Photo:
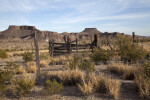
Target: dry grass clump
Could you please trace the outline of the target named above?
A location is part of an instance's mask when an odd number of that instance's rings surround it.
[[[139,94],[141,97],[150,99],[150,84],[147,79],[146,79],[139,75],[137,75],[135,79],[135,82],[139,91]]]
[[[108,65],[108,70],[113,73],[120,74],[121,75],[123,79],[132,80],[135,78],[135,73],[137,69],[136,67],[129,65],[121,63],[112,63]]]
[[[45,60],[50,59],[50,55],[49,52],[40,52],[40,58],[41,60]]]
[[[106,79],[104,75],[105,74],[94,75],[96,74],[91,74],[87,77],[89,77],[89,79],[93,86],[95,90],[95,92],[102,93],[106,93],[107,91],[106,84],[105,83]]]
[[[139,43],[140,46],[143,46],[144,49],[150,52],[150,42],[142,42],[144,43]]]
[[[62,56],[53,57],[55,58],[50,58],[50,63],[48,64],[53,65],[64,65],[73,58],[73,55],[60,55]]]
[[[63,83],[69,85],[77,85],[75,84],[80,82],[82,77],[85,77],[85,72],[82,71],[78,69],[73,69],[75,70],[67,70],[62,74],[60,78],[61,78],[62,81],[63,79]]]
[[[64,65],[67,60],[67,57],[64,55],[62,56],[51,58],[50,65]]]
[[[40,67],[44,68],[45,67],[49,64],[50,60],[50,59],[46,60],[41,60],[40,63]]]
[[[85,79],[83,77],[82,79],[82,83],[81,84],[77,84],[78,88],[81,92],[83,95],[87,95],[93,92],[93,85],[90,81],[86,82],[85,83]]]
[[[105,74],[94,75],[96,74],[89,74],[85,81],[84,77],[83,79],[82,77],[82,81],[79,85],[78,83],[78,87],[80,91],[83,95],[85,95],[89,94],[93,92],[102,93],[106,93],[110,95],[112,97],[116,99],[119,97],[120,88],[121,84],[120,81],[115,80],[110,78],[107,78],[103,75]]]
[[[24,68],[19,66],[16,70],[15,68],[15,73],[17,74],[21,74],[26,73],[26,70]]]
[[[150,62],[146,62],[148,63],[144,63],[144,65],[140,67],[136,74],[135,81],[137,88],[141,97],[143,98],[150,99]]]
[[[77,82],[78,84],[81,80],[81,78],[85,76],[85,72],[82,71],[78,69],[74,69],[72,70],[58,71],[52,71],[48,72],[45,76],[47,77],[45,78],[54,79],[55,79],[63,82],[63,84],[68,85],[76,85]]]
[[[35,73],[36,71],[36,63],[34,62],[27,62],[26,65],[27,65],[26,70],[28,73]]]
[[[106,80],[106,86],[108,90],[109,95],[116,99],[118,98],[121,84],[120,81],[111,79],[110,78]]]

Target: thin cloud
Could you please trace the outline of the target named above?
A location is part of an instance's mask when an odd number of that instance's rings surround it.
[[[107,20],[116,20],[131,19],[139,19],[143,18],[150,17],[150,14],[127,14],[123,15],[112,16],[98,17],[94,17],[92,18],[84,16],[79,16],[74,18],[70,18],[58,19],[52,22],[54,23],[58,23],[63,24],[63,23],[70,24],[82,22],[90,22],[94,21]]]

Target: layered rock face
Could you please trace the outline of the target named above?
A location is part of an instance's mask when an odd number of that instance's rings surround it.
[[[97,29],[97,28],[85,28],[85,30],[81,32],[91,33],[92,34],[103,33],[101,32],[98,30]]]
[[[36,30],[35,26],[16,26],[12,25],[8,27],[8,29],[2,32],[1,33],[1,38],[23,38],[27,36],[31,36],[31,32],[32,33],[35,28]]]
[[[36,29],[35,26],[20,26],[10,25],[8,29],[17,30],[32,30]]]
[[[23,40],[22,39],[26,40],[30,40],[33,39],[34,35],[33,36],[34,29],[37,33],[39,41],[40,40],[45,40],[48,36],[48,34],[54,34],[55,37],[58,33],[49,31],[41,31],[35,28],[37,27],[33,26],[20,26],[10,25],[7,30],[0,32],[0,39],[6,39],[11,40],[16,39],[20,40],[19,39]]]

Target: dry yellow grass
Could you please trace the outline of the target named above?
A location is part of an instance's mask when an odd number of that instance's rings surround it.
[[[90,81],[86,82],[85,83],[85,79],[83,77],[82,79],[82,83],[77,85],[79,90],[80,90],[83,95],[87,95],[93,92],[93,85]]]
[[[112,97],[116,99],[119,97],[120,88],[121,84],[121,82],[117,80],[109,78],[109,77],[107,78],[103,75],[105,74],[94,75],[96,74],[90,74],[89,76],[88,74],[88,78],[86,82],[85,79],[82,79],[82,81],[81,86],[79,83],[78,86],[79,89],[83,95],[86,95],[95,91],[95,92],[100,93],[107,93]]]
[[[96,92],[106,93],[107,89],[106,91],[106,86],[105,82],[106,78],[104,75],[105,74],[94,75],[96,74],[90,74],[89,77],[89,79],[93,86]]]
[[[150,42],[142,42],[144,43],[139,43],[140,47],[141,46],[146,50],[150,52]]]
[[[121,84],[120,81],[112,79],[110,79],[110,78],[106,80],[106,86],[109,92],[109,95],[116,99],[117,99],[119,95],[120,89]]]
[[[135,82],[138,88],[140,96],[144,98],[146,98],[150,99],[150,84],[148,82],[148,80],[147,80],[141,76],[139,75],[137,75],[135,79]]]
[[[26,79],[35,81],[35,75],[33,74],[27,73],[23,73],[22,78],[25,78]]]
[[[26,70],[22,67],[17,67],[19,68],[15,69],[15,73],[17,74],[21,74],[26,73]]]
[[[65,56],[61,56],[57,57],[51,58],[50,64],[58,65],[59,64],[65,64],[66,60],[67,62],[67,57]]]
[[[26,71],[29,73],[35,73],[36,71],[36,66],[35,62],[27,62],[26,66],[27,64],[26,69]]]
[[[80,82],[82,77],[85,77],[85,72],[82,71],[78,69],[74,69],[72,70],[58,71],[50,71],[47,73],[43,75],[47,78],[54,78],[58,79],[59,78],[64,84],[71,85],[76,85],[76,83]]]
[[[51,59],[46,59],[48,60],[41,60],[40,63],[40,67],[45,67],[49,64],[50,60]]]
[[[101,48],[105,50],[109,50],[111,48],[108,46],[103,45]]]
[[[135,73],[137,69],[136,67],[126,64],[120,63],[112,63],[108,65],[108,70],[111,72],[116,73],[122,75],[122,78],[125,79],[134,79],[135,77]]]
[[[50,58],[49,62],[51,63],[49,64],[56,65],[64,65],[73,58],[73,55],[61,55],[63,56],[59,56],[52,58]]]

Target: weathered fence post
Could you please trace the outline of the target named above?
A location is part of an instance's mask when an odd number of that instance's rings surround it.
[[[67,53],[70,54],[71,52],[71,38],[70,40],[69,36],[67,36]]]
[[[37,68],[36,72],[37,71],[36,75],[36,79],[37,81],[40,77],[40,63],[39,52],[38,41],[37,37],[37,33],[38,32],[34,31],[34,39],[35,49],[36,63],[36,70]]]
[[[92,39],[92,34],[90,35],[91,43],[93,42]]]
[[[109,46],[109,37],[107,32],[106,36],[106,40],[107,44],[106,42],[107,46]]]
[[[138,45],[139,42],[139,38],[138,37],[136,41]]]
[[[51,57],[55,56],[54,55],[54,39],[52,39],[52,46],[51,53]]]
[[[78,53],[78,40],[76,36],[76,53]]]
[[[49,53],[51,57],[53,57],[54,47],[54,41],[52,33],[51,36],[49,33]]]
[[[31,40],[31,44],[32,54],[34,53],[33,49],[33,45]]]
[[[91,48],[93,53],[94,44],[94,41],[92,41],[92,34],[91,36]]]
[[[98,48],[98,38],[97,34],[94,34],[94,46]]]
[[[49,33],[49,53],[51,57],[52,45],[52,34]]]
[[[135,32],[132,32],[132,36],[133,44],[134,44]]]
[[[51,45],[51,41],[49,39],[49,53],[51,57],[51,50],[52,46]]]
[[[66,36],[65,34],[63,38],[66,44],[67,40],[66,42]]]
[[[109,37],[108,32],[106,38],[107,42],[107,46],[109,46],[112,51],[113,49],[111,46],[111,45],[109,41]]]

